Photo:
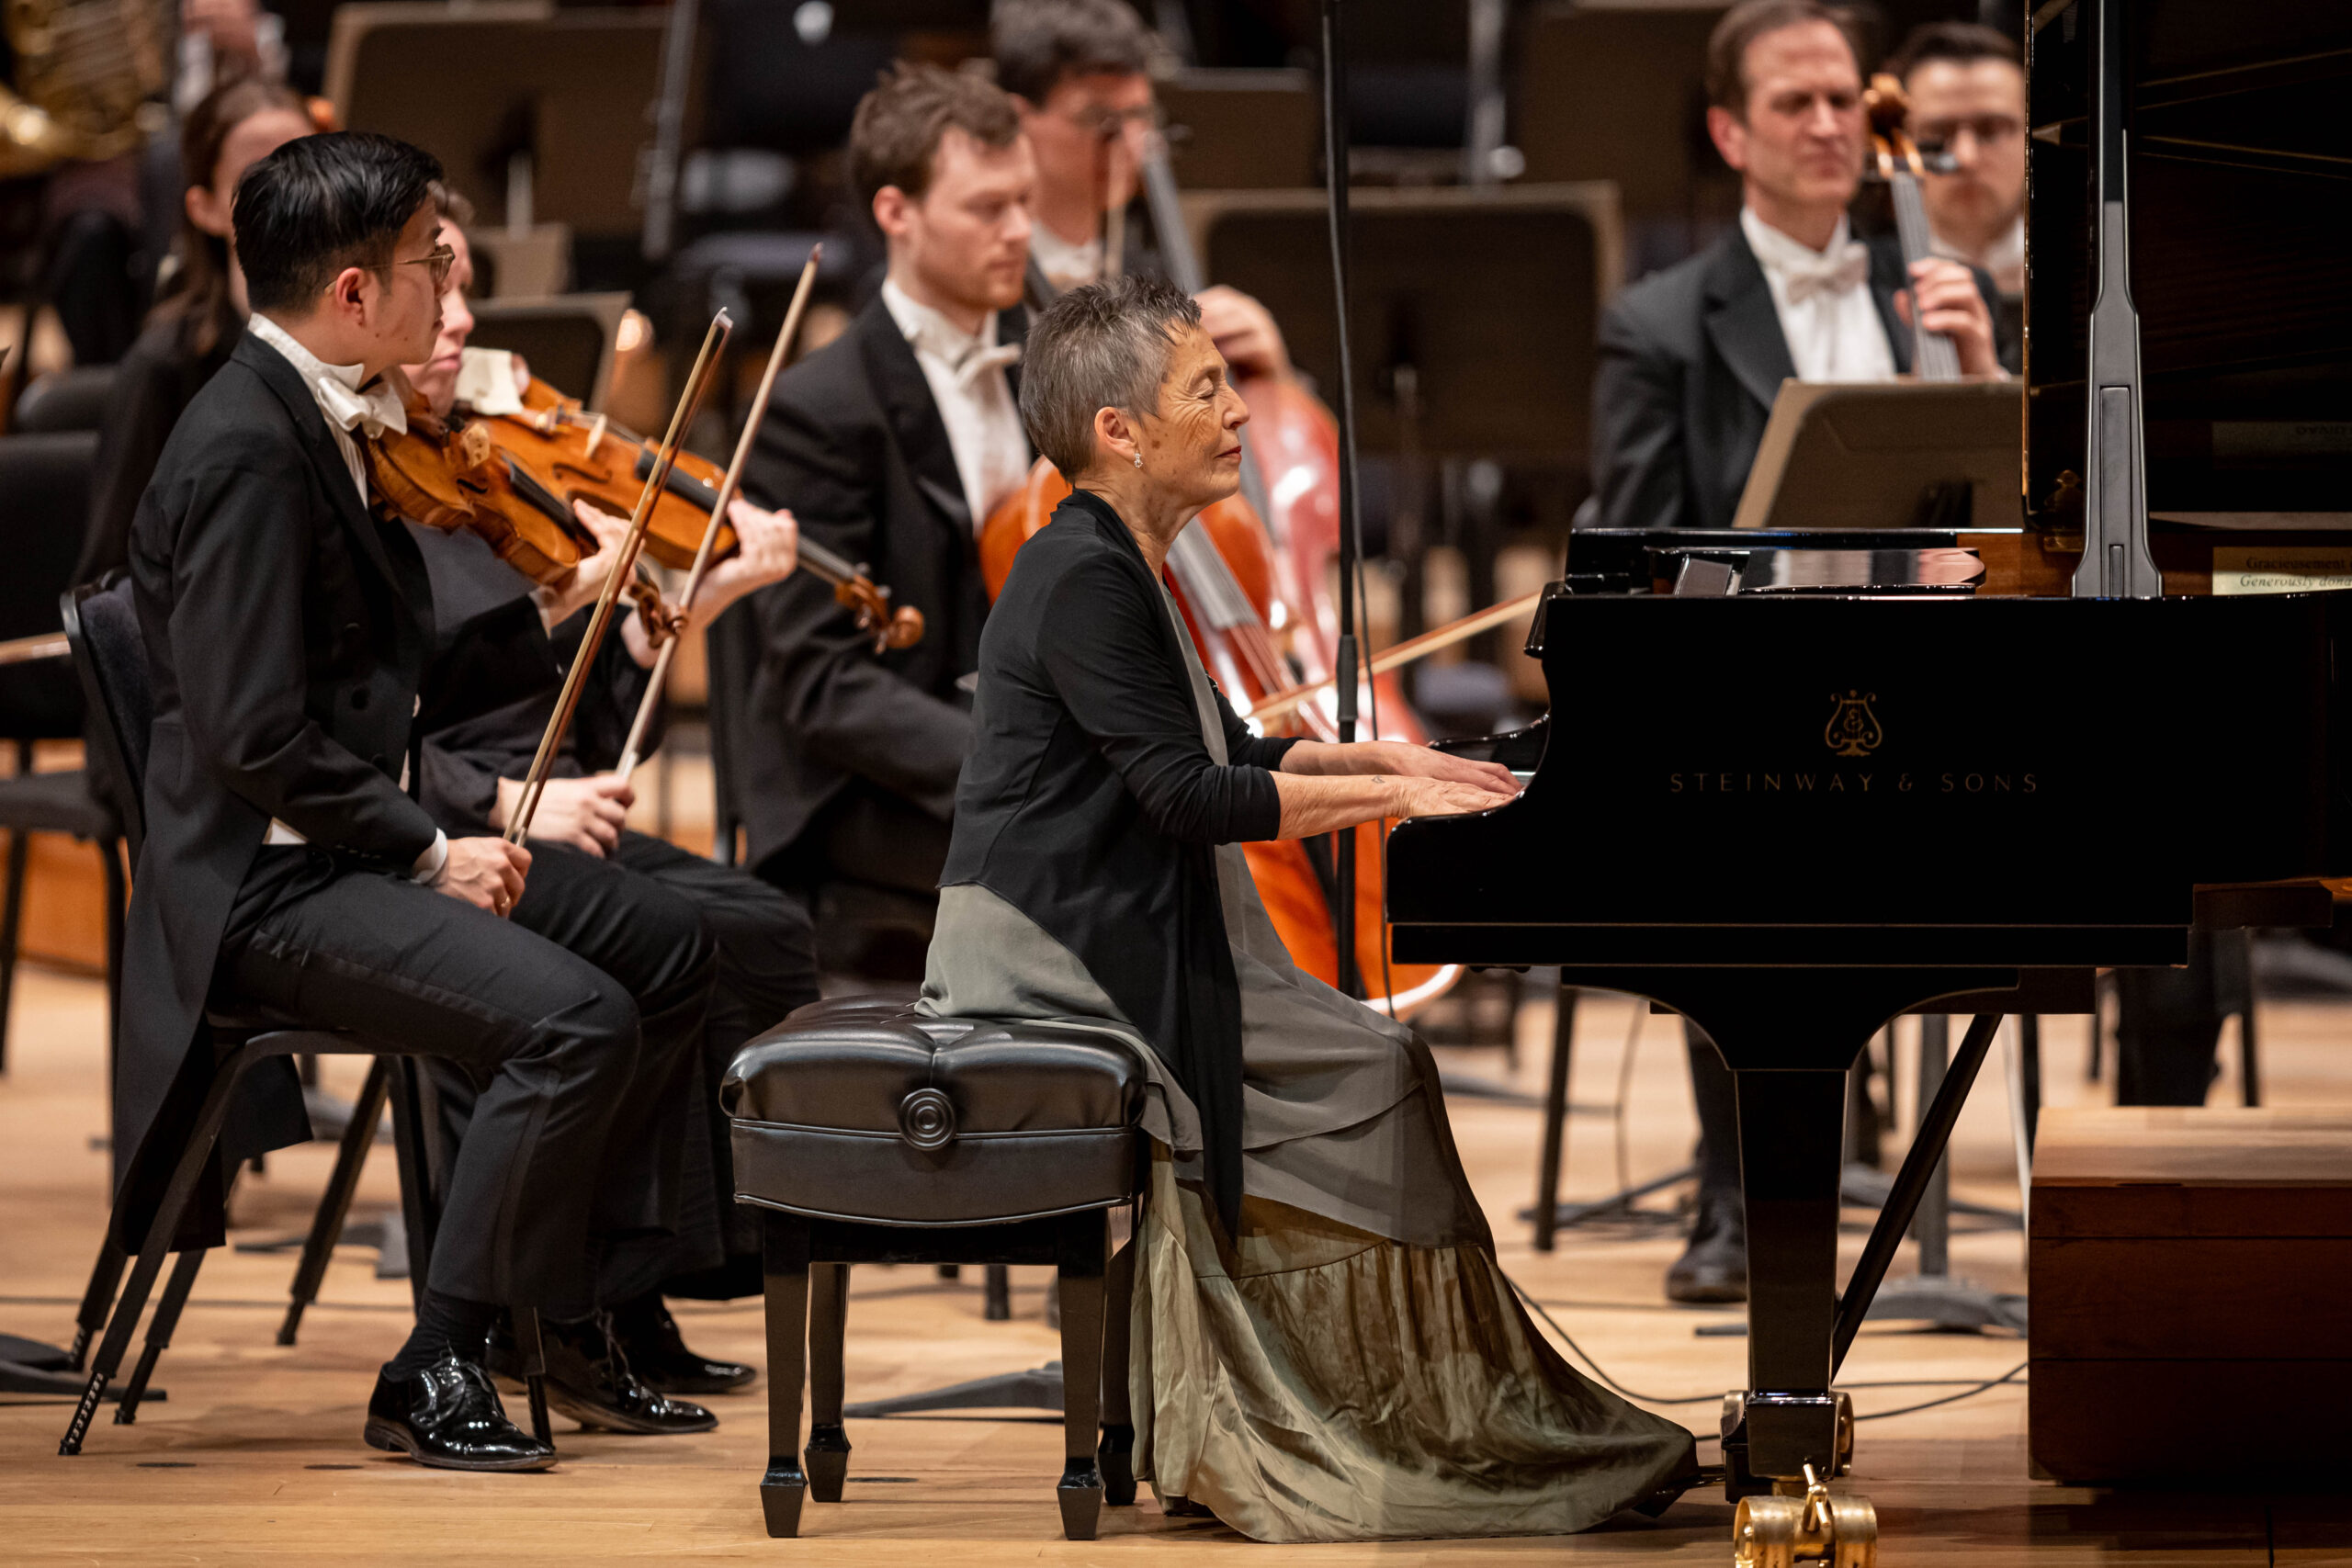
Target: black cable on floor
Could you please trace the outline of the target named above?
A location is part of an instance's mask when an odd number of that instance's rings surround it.
[[[1629,1400],[1645,1404],[1673,1406],[1712,1403],[1724,1397],[1720,1393],[1672,1397],[1649,1395],[1633,1391],[1616,1382],[1544,1306],[1515,1280],[1504,1276],[1515,1295],[1543,1321],[1606,1388]],[[2012,1382],[2028,1370],[2029,1362],[2022,1362],[1996,1378],[1966,1383],[1958,1393],[1893,1410],[1856,1415],[1856,1421],[1889,1418],[1969,1399]],[[1839,1384],[1843,1389],[1955,1386],[1962,1380],[1896,1379]]]
[[[1856,1415],[1856,1421],[1885,1418],[1910,1414],[1968,1399],[2011,1382],[2026,1371],[2030,1363],[2021,1361],[2018,1366],[1996,1378],[1986,1380],[1960,1393],[1892,1410]]]

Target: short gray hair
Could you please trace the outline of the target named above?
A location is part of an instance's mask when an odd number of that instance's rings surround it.
[[[1156,412],[1172,347],[1182,328],[1200,324],[1198,303],[1173,284],[1157,276],[1133,276],[1070,289],[1044,310],[1031,325],[1021,376],[1020,412],[1031,442],[1072,483],[1092,460],[1094,415],[1105,406],[1134,413]]]

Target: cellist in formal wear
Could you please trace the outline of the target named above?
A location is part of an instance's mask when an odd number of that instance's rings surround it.
[[[1133,7],[1118,0],[1006,0],[991,13],[991,48],[999,85],[1013,95],[1036,162],[1032,241],[1032,294],[1041,302],[1064,289],[1125,272],[1161,273],[1158,253],[1125,220],[1159,116],[1150,73],[1156,41]],[[1291,367],[1281,330],[1260,301],[1228,286],[1211,286],[1198,295],[1205,327],[1237,376],[1288,375]],[[1120,236],[1116,256],[1107,235],[1115,219]]]
[[[1845,13],[1812,0],[1744,0],[1719,21],[1707,47],[1708,128],[1721,156],[1742,175],[1744,202],[1738,223],[1705,252],[1627,287],[1603,314],[1594,394],[1594,522],[1611,527],[1729,527],[1781,381],[1886,379],[1908,370],[1914,310],[1928,331],[1951,337],[1963,374],[1998,375],[1988,282],[1951,259],[1923,259],[1906,272],[1897,243],[1854,239],[1847,214],[1860,186],[1867,136],[1859,52]],[[1747,1292],[1746,1239],[1733,1080],[1712,1044],[1691,1029],[1688,1046],[1702,1128],[1699,1198],[1690,1247],[1667,1276],[1668,1297],[1684,1302],[1742,1301]]]
[[[499,1309],[530,1307],[560,1323],[587,1320],[598,1308],[597,1251],[662,1229],[677,1181],[645,1124],[660,1112],[635,1086],[665,1078],[696,1049],[714,964],[707,948],[682,964],[662,995],[639,998],[594,965],[506,919],[525,887],[530,853],[496,837],[447,835],[412,795],[419,716],[497,702],[534,676],[547,633],[531,601],[476,624],[484,678],[470,691],[443,693],[424,679],[435,627],[429,579],[405,528],[370,514],[362,441],[406,422],[381,373],[430,356],[453,251],[441,238],[431,156],[384,136],[338,134],[294,141],[252,166],[238,185],[232,221],[253,313],[244,339],[177,423],[131,527],[131,571],[155,700],[142,845],[127,925],[117,1150],[126,1168],[117,1210],[125,1245],[137,1245],[213,1070],[207,1002],[264,1007],[309,1026],[351,1030],[384,1049],[458,1061],[483,1085],[465,1146],[451,1171],[413,1332],[378,1379],[363,1435],[432,1465],[475,1470],[544,1469],[555,1451],[508,1421],[481,1361]],[[639,1001],[692,1024],[659,1033],[640,1024]],[[192,1239],[218,1239],[216,1190]]]
[[[876,889],[927,917],[947,847],[956,780],[971,740],[968,684],[989,603],[972,540],[993,503],[1022,482],[1033,458],[1015,405],[1035,164],[1012,99],[971,74],[916,65],[899,67],[859,104],[850,139],[850,171],[888,246],[888,277],[842,336],[778,377],[742,488],[761,506],[790,505],[806,537],[870,569],[925,620],[925,634],[913,647],[879,653],[826,585],[802,574],[761,591],[750,602],[761,648],[747,695],[752,722],[734,748],[751,864],[761,875],[807,897],[817,918],[821,960],[874,974],[888,961],[870,952],[824,951],[855,919],[841,914],[843,888]],[[905,979],[919,974],[920,934],[899,956]]]

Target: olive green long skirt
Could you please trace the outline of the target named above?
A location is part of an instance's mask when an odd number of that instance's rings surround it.
[[[1244,1017],[1244,1198],[1240,1235],[1224,1237],[1197,1181],[1200,1142],[1193,1107],[1069,950],[997,895],[972,885],[944,889],[923,1005],[943,1016],[1047,1019],[1095,1027],[1129,1042],[1153,1076],[1145,1118],[1154,1155],[1136,1243],[1129,1387],[1136,1432],[1136,1471],[1163,1498],[1189,1498],[1253,1540],[1286,1542],[1572,1532],[1597,1524],[1690,1471],[1691,1435],[1586,1381],[1541,1338],[1496,1264],[1490,1235],[1460,1168],[1430,1055],[1410,1032],[1292,968],[1249,885],[1228,883],[1246,939],[1234,944]]]

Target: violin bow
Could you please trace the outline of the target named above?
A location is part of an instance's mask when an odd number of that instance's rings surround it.
[[[695,417],[717,372],[718,355],[732,330],[731,320],[723,309],[715,315],[673,413],[672,421],[571,664],[504,836],[508,843],[522,843],[527,832],[563,737],[576,711],[587,674],[610,627],[615,607],[634,573],[655,502],[663,493],[684,435]]]
[[[1539,590],[1473,613],[1449,624],[1385,649],[1360,665],[1360,679],[1367,681],[1532,613],[1544,594]],[[1284,716],[1338,684],[1338,676],[1329,676],[1270,694],[1240,715],[1245,718],[1263,721]]]
[[[734,497],[765,412],[774,384],[796,338],[815,280],[822,253],[821,243],[813,246],[801,274],[729,465],[715,494],[709,517],[680,599],[680,610],[668,636],[662,642],[615,772],[625,783],[634,773],[653,712],[662,697],[670,667],[712,556],[722,520]]]

